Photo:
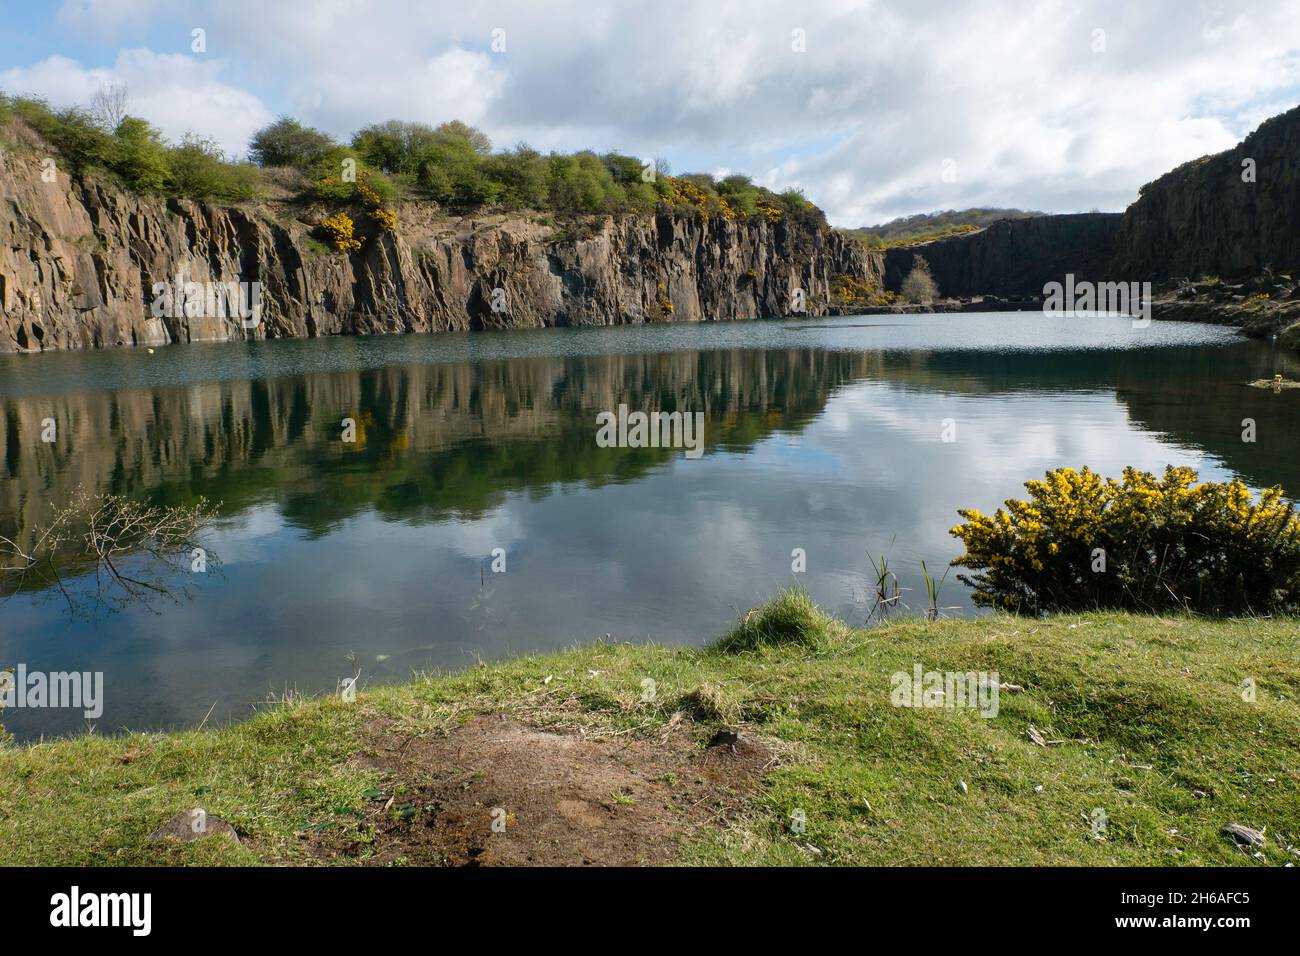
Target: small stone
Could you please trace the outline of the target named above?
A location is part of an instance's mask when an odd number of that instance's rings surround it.
[[[239,843],[239,838],[236,831],[229,823],[211,814],[201,817],[192,810],[179,813],[165,824],[150,834],[148,838],[150,842],[158,842],[169,838],[187,842],[210,836],[221,836]],[[201,820],[201,830],[195,831],[196,823]]]
[[[1260,831],[1235,823],[1231,823],[1223,826],[1223,832],[1229,834],[1239,846],[1262,846],[1265,842],[1264,834]]]
[[[964,794],[968,793],[968,786],[964,780],[959,780],[959,787],[960,791]]]

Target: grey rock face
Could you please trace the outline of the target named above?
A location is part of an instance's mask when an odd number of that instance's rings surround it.
[[[942,297],[992,295],[1004,297],[1042,296],[1045,283],[1064,280],[1066,273],[1073,273],[1077,280],[1101,281],[1111,278],[1107,273],[1121,219],[1119,214],[1089,213],[1073,215],[1057,215],[998,221],[979,232],[906,247],[889,248],[885,253],[885,286],[897,291],[913,265],[913,257],[921,254],[929,264]]]
[[[1266,268],[1290,274],[1300,267],[1300,113],[1300,106],[1265,122],[1234,149],[1186,163],[1142,188],[1139,199],[1126,210],[1116,245],[1116,267],[1129,277],[1156,282],[1176,277],[1224,276],[1239,277],[1257,274]]]
[[[324,211],[285,204],[234,206],[135,196],[92,182],[78,182],[60,172],[55,183],[42,182],[36,150],[9,151],[0,170],[0,352],[310,336],[757,318],[790,314],[794,289],[802,290],[807,315],[825,314],[837,273],[878,280],[881,260],[830,230],[767,222],[687,219],[665,216],[592,217],[562,231],[526,215],[439,218],[425,205],[398,206],[398,231],[369,236],[358,254],[331,251],[311,236]],[[194,283],[260,282],[261,322],[247,330],[237,317],[154,315],[155,283],[174,283],[178,275]]]
[[[1234,149],[1186,163],[1143,187],[1137,200],[1122,214],[1102,213],[1048,216],[998,222],[977,233],[886,252],[886,287],[897,290],[918,252],[926,258],[944,296],[1041,295],[1044,282],[1061,279],[1066,272],[1090,281],[1149,281],[1156,285],[1205,276],[1256,279],[1241,290],[1243,295],[1267,291],[1275,300],[1287,290],[1274,288],[1270,275],[1300,273],[1300,110],[1300,106],[1263,123]]]

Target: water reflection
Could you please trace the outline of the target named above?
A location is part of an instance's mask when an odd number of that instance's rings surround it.
[[[15,597],[0,607],[0,662],[106,672],[105,727],[183,724],[245,713],[270,691],[333,689],[355,650],[367,679],[403,679],[412,670],[561,646],[608,633],[619,639],[694,642],[714,636],[741,610],[791,580],[791,549],[807,551],[805,583],[821,603],[850,619],[866,617],[866,549],[878,554],[891,540],[907,603],[920,609],[919,558],[938,568],[958,552],[948,531],[960,506],[991,508],[1049,467],[1086,464],[1114,474],[1124,465],[1193,464],[1207,477],[1242,476],[1253,485],[1281,483],[1293,496],[1300,487],[1295,441],[1300,395],[1244,388],[1290,360],[1257,343],[1034,352],[943,348],[869,351],[817,347],[547,355],[393,365],[83,391],[24,388],[0,400],[5,477],[0,498],[0,535],[28,541],[52,506],[84,488],[166,505],[216,500],[225,518],[206,543],[222,556],[223,574],[160,615],[132,609],[94,622],[70,620],[54,607]],[[694,462],[671,450],[599,448],[594,416],[621,403],[634,409],[706,412],[705,456]],[[76,729],[80,716],[51,712],[6,713],[5,722],[22,737]],[[941,603],[971,613],[965,592],[949,578]],[[61,440],[52,446],[37,440],[43,418],[55,418]],[[482,572],[494,547],[506,551],[507,573]],[[1259,442],[1241,442],[1241,419],[1257,419]],[[357,442],[340,441],[343,418],[357,422]],[[940,441],[943,420],[955,420],[957,442]]]
[[[553,486],[579,482],[590,487],[635,479],[675,456],[671,450],[599,448],[595,442],[595,415],[623,403],[640,410],[706,412],[706,449],[743,451],[776,428],[797,429],[819,412],[834,389],[880,368],[879,356],[805,351],[765,351],[515,360],[403,367],[103,393],[90,392],[5,400],[3,437],[8,481],[0,508],[0,534],[28,542],[54,503],[69,499],[78,487],[142,497],[156,504],[182,504],[206,496],[234,516],[261,502],[274,501],[287,524],[319,537],[354,515],[373,508],[384,520],[422,522],[479,516],[516,490],[545,495]],[[38,441],[42,421],[53,417],[62,440],[53,445]],[[356,422],[354,442],[341,440],[346,417]]]

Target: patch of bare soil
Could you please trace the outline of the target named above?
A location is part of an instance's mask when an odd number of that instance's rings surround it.
[[[372,864],[401,860],[417,865],[636,865],[669,863],[681,838],[704,827],[720,826],[760,784],[773,758],[767,749],[747,736],[719,733],[704,748],[681,722],[654,738],[587,739],[578,735],[537,729],[502,715],[481,716],[443,736],[409,736],[389,725],[372,724],[365,761],[383,772],[383,790],[374,796],[375,811],[367,816],[374,839]],[[353,848],[335,848],[334,852],[358,852]]]

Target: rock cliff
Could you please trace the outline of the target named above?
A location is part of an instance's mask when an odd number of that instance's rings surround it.
[[[1009,297],[1041,296],[1045,282],[1060,281],[1071,271],[1079,280],[1103,281],[1120,225],[1120,214],[1093,213],[1072,215],[1047,215],[1028,218],[1001,220],[976,233],[909,246],[889,248],[885,254],[885,283],[892,290],[898,290],[913,266],[914,255],[922,255],[929,264],[941,294],[947,298],[986,295]]]
[[[372,235],[357,254],[331,251],[312,236],[324,211],[283,201],[237,206],[136,196],[94,180],[73,180],[60,171],[51,183],[41,179],[40,142],[24,128],[0,157],[0,352],[327,335],[756,318],[790,314],[792,289],[802,289],[808,315],[823,315],[830,306],[832,280],[841,273],[879,283],[881,259],[830,229],[780,222],[648,216],[596,217],[556,227],[533,215],[440,218],[428,205],[398,205],[398,231]],[[261,315],[256,327],[245,329],[237,317],[154,315],[155,283],[174,283],[178,274],[191,283],[260,283]]]
[[[1266,121],[1234,149],[1186,163],[1142,188],[1139,198],[1126,211],[1116,240],[1115,269],[1122,277],[1157,282],[1175,277],[1217,276],[1234,279],[1254,275],[1266,268],[1287,274],[1300,268],[1300,113],[1300,106]]]
[[[1072,271],[1077,278],[1098,281],[1149,281],[1158,287],[1176,278],[1221,277],[1238,280],[1274,273],[1300,273],[1300,111],[1299,106],[1265,122],[1234,149],[1187,163],[1141,188],[1139,198],[1122,214],[1059,215],[1000,221],[977,233],[887,251],[885,264],[886,286],[897,290],[917,253],[926,256],[943,296],[1041,296],[1044,283]],[[1222,322],[1219,308],[1200,310]],[[1193,312],[1183,308],[1178,317],[1193,317]]]
[[[1233,150],[1186,164],[1144,187],[1139,198],[1124,214],[1055,215],[1000,221],[974,234],[875,252],[832,230],[790,222],[649,216],[591,217],[558,225],[526,214],[447,218],[425,204],[398,205],[398,231],[371,235],[358,253],[333,252],[313,237],[325,209],[284,200],[237,206],[135,196],[96,180],[41,179],[42,142],[21,124],[8,131],[0,162],[0,351],[348,334],[759,318],[792,314],[792,291],[802,290],[807,315],[862,310],[835,299],[835,282],[846,275],[874,289],[898,290],[918,253],[927,259],[943,297],[1033,298],[1067,273],[1096,281],[1137,280],[1172,286],[1176,277],[1224,276],[1234,278],[1300,271],[1300,107],[1267,121]],[[257,282],[260,286],[261,322],[246,330],[235,317],[153,313],[154,285],[178,277],[197,283]],[[1236,314],[1198,301],[1177,314],[1236,322]]]

